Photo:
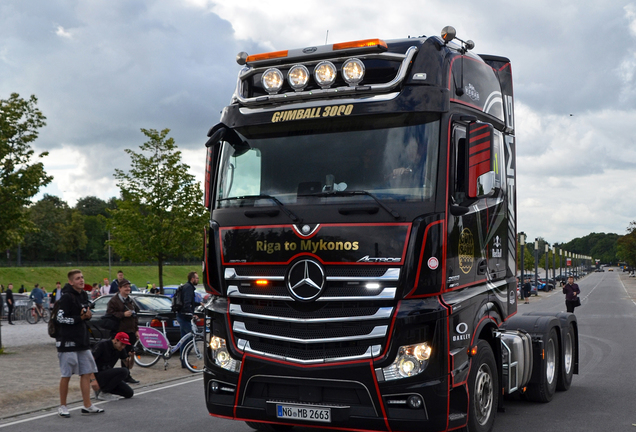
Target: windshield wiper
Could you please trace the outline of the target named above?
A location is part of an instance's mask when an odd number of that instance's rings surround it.
[[[356,190],[352,191],[336,191],[320,192],[308,194],[300,194],[297,196],[306,196],[323,197],[338,196],[342,197],[353,196],[368,196],[377,202],[380,207],[381,207],[390,214],[396,219],[399,219],[400,217],[399,213],[389,207],[373,194],[367,191],[361,190]]]
[[[269,199],[275,202],[278,207],[295,223],[299,223],[303,220],[294,213],[285,207],[285,206],[280,200],[273,196],[265,194],[261,194],[259,195],[249,195],[233,197],[222,198],[217,201],[243,200],[241,199]]]

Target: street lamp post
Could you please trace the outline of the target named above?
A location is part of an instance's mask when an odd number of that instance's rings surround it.
[[[539,250],[538,252],[539,247],[539,243],[538,238],[535,238],[534,250],[535,256],[535,276],[534,274],[535,287],[538,287],[538,258]]]
[[[526,235],[524,232],[520,232],[519,235],[519,240],[521,252],[521,268],[520,291],[521,299],[525,299],[525,294],[523,288],[523,284],[525,280],[524,275],[524,254]]]
[[[556,243],[553,247],[553,278],[555,282],[555,288],[556,286],[556,249],[557,251]]]
[[[549,249],[549,245],[546,241],[545,246],[545,271],[546,273],[545,288],[547,292],[547,287],[549,276],[549,269],[548,271],[549,265],[549,259],[548,255]]]

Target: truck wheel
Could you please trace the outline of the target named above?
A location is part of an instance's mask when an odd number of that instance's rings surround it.
[[[254,422],[246,421],[245,423],[251,428],[261,432],[285,432],[290,431],[294,427],[290,425],[273,424]]]
[[[492,349],[486,341],[480,340],[477,345],[477,355],[472,359],[470,372],[468,380],[468,388],[470,397],[469,404],[469,413],[467,427],[467,432],[486,432],[491,430],[493,426],[498,403],[499,391],[498,375],[496,363]]]
[[[559,372],[557,383],[557,390],[561,391],[565,391],[569,389],[571,385],[573,375],[575,346],[575,334],[572,325],[569,325],[562,344],[562,367]]]
[[[544,346],[544,359],[540,362],[535,362],[535,367],[541,367],[540,376],[540,382],[529,384],[526,394],[527,399],[534,402],[546,403],[552,400],[556,389],[559,372],[559,348],[557,334],[555,328],[551,328]]]

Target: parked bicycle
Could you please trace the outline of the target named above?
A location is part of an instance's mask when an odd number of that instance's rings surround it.
[[[26,315],[26,320],[31,324],[36,324],[41,319],[46,323],[48,323],[50,318],[50,311],[46,308],[42,306],[37,307],[39,306],[33,302],[30,309],[31,310],[27,310]]]
[[[180,339],[175,345],[170,345],[167,338],[165,324],[170,318],[159,315],[155,318],[161,321],[162,329],[162,333],[151,327],[139,327],[139,339],[134,346],[135,353],[134,357],[135,363],[142,367],[148,367],[152,366],[158,362],[160,358],[164,358],[164,369],[167,369],[168,361],[176,351],[179,351],[183,345],[182,353],[180,357],[182,362],[191,372],[197,373],[203,372],[204,364],[204,347],[205,343],[204,334],[204,330],[199,331],[197,326],[198,316],[194,314],[191,324],[191,331]]]

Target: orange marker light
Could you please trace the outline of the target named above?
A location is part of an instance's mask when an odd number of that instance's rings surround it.
[[[269,284],[268,280],[256,280],[256,284],[260,286],[265,286]]]
[[[253,55],[249,55],[246,60],[247,63],[260,61],[288,57],[288,50],[283,51],[279,51],[259,54]]]
[[[333,50],[341,50],[355,48],[372,47],[381,46],[386,49],[388,49],[387,44],[383,40],[377,39],[364,39],[366,40],[361,40],[342,43],[338,43],[333,45]]]

